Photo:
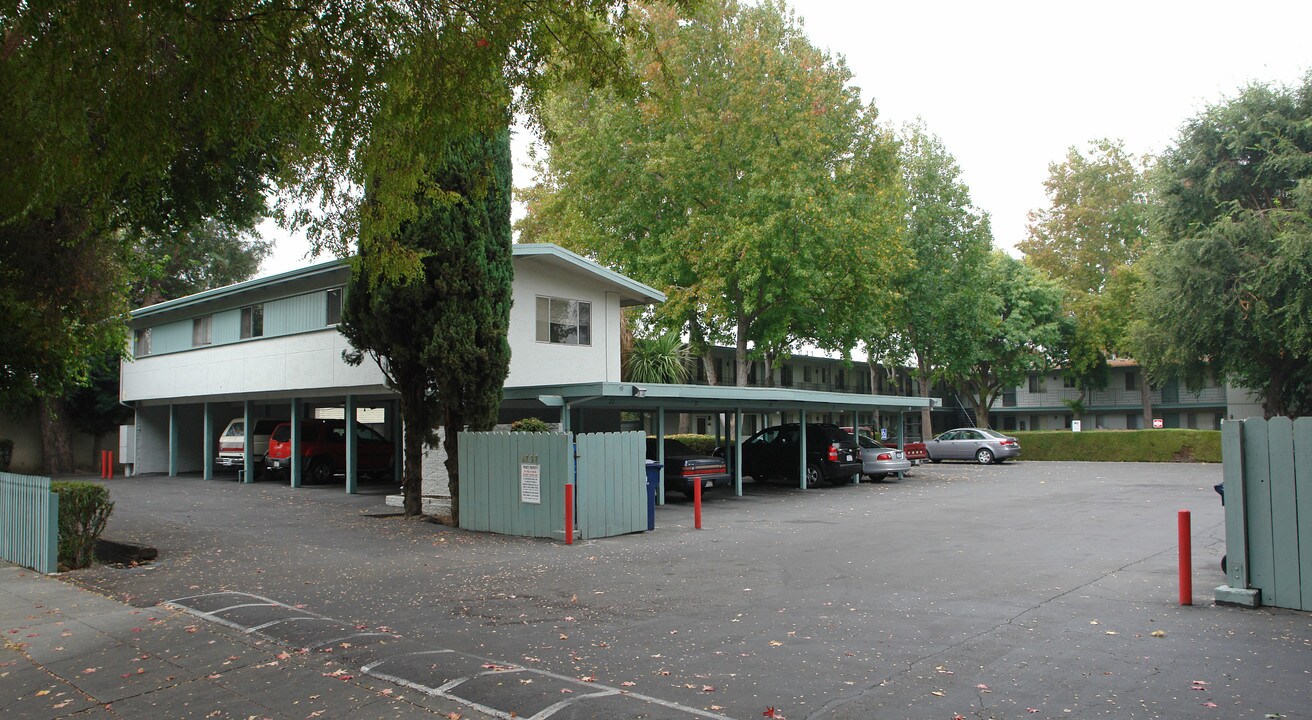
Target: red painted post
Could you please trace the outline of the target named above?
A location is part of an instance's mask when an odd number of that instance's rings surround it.
[[[107,451],[102,450],[100,456],[100,475],[101,479],[108,479],[108,472]]]
[[[695,529],[702,529],[702,479],[696,478],[694,484],[693,496],[694,504],[694,509]]]
[[[1193,605],[1191,547],[1191,518],[1189,510],[1179,510],[1178,515],[1179,575],[1179,604],[1184,606]]]
[[[114,451],[108,450],[106,453],[107,479],[114,479]]]
[[[572,546],[573,540],[574,485],[573,484],[565,484],[565,543]]]

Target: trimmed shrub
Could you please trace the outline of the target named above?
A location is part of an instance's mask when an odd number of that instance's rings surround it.
[[[529,417],[511,422],[511,430],[515,432],[550,432],[550,426],[544,421],[538,418],[533,417]]]
[[[51,490],[59,495],[59,530],[58,549],[60,566],[65,569],[77,569],[89,566],[93,559],[96,542],[105,527],[114,507],[108,491],[105,487],[89,482],[59,481],[51,483]]]
[[[1160,462],[1207,462],[1214,463],[1222,461],[1220,431],[1181,429],[1151,429],[1147,430],[1105,430],[1076,432],[1066,431],[1045,431],[1005,432],[1019,439],[1022,449],[1021,460]]]
[[[715,437],[710,435],[696,434],[670,434],[665,437],[682,442],[690,448],[699,453],[710,455],[717,445]]]

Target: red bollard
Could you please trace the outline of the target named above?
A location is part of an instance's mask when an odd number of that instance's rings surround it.
[[[101,479],[108,479],[108,466],[107,451],[102,450],[100,456],[100,475]]]
[[[1191,549],[1191,518],[1189,510],[1179,510],[1178,515],[1179,577],[1179,604],[1184,606],[1193,605]]]
[[[114,451],[110,450],[105,452],[106,456],[106,479],[114,479]]]
[[[693,494],[694,508],[695,529],[702,529],[702,482],[700,478],[697,478],[694,484]]]
[[[574,486],[570,484],[565,484],[565,544],[572,545],[573,539]]]

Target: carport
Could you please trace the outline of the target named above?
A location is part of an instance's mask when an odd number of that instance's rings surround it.
[[[659,453],[658,461],[664,463],[665,412],[716,412],[716,437],[721,437],[720,416],[732,417],[735,453],[734,464],[735,495],[742,496],[741,426],[744,412],[777,413],[783,418],[794,414],[802,428],[800,439],[799,488],[806,489],[806,425],[808,413],[833,413],[850,418],[854,429],[861,427],[860,420],[876,413],[898,413],[898,447],[903,446],[905,413],[941,406],[939,398],[927,398],[827,392],[780,388],[603,382],[515,388],[506,388],[502,408],[543,411],[548,408],[559,408],[562,430],[570,432],[571,412],[577,409],[599,409],[655,413]],[[665,490],[662,476],[658,502],[665,503]]]

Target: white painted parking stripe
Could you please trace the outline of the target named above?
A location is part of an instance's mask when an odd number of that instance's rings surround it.
[[[386,633],[370,632],[357,632],[351,634],[315,644],[307,646],[308,649],[312,650],[341,642],[351,638],[375,636],[382,637],[392,637]]]
[[[579,679],[544,670],[504,663],[447,649],[402,652],[362,666],[361,672],[378,679],[412,689],[430,696],[443,698],[455,701],[502,720],[523,720],[513,713],[496,709],[453,693],[461,684],[476,678],[490,675],[521,672],[573,683],[580,684]],[[247,593],[225,592],[190,596],[167,601],[163,604],[176,606],[193,615],[248,634],[279,623],[301,620],[324,620],[339,622],[332,618],[307,611],[267,598]],[[379,666],[408,656],[454,654],[497,665],[498,669],[451,680],[436,688],[395,675],[378,671]],[[577,693],[540,711],[526,720],[548,720],[560,710],[593,698],[623,695],[693,716],[715,720],[724,720],[726,716],[654,697],[595,683],[596,692]],[[281,607],[304,615],[301,617],[276,620],[254,627],[246,627],[213,614],[243,607],[259,607],[263,606]],[[184,601],[222,595],[238,595],[255,599],[262,602],[235,605],[208,612],[204,612],[186,605]],[[388,636],[384,633],[362,632],[308,646],[317,649],[356,636]],[[285,644],[277,638],[258,633],[264,637]]]
[[[337,621],[331,618],[314,616],[306,616],[302,617],[285,618],[268,622],[260,625],[249,628],[248,632],[256,632],[268,627],[284,623],[304,621],[315,621],[332,622],[336,623]]]

